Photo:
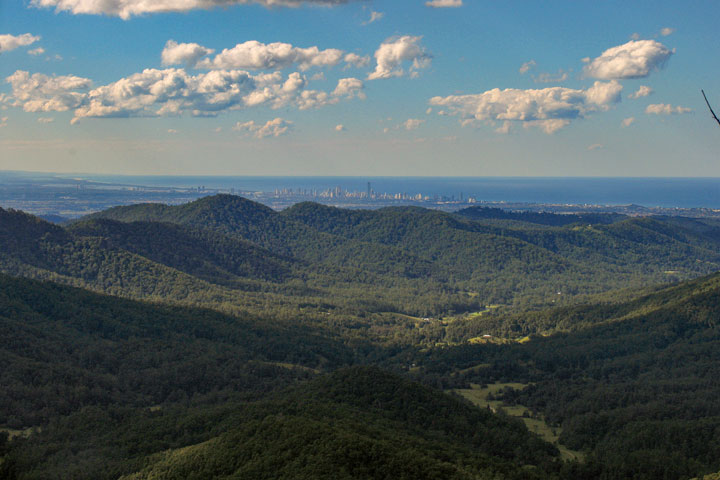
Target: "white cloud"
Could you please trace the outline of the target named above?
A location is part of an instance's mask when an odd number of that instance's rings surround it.
[[[639,40],[641,36],[640,35],[640,34],[636,32],[632,34],[631,33],[630,38],[633,40]]]
[[[332,93],[306,89],[307,79],[296,71],[284,77],[280,72],[253,74],[240,70],[216,70],[192,76],[182,69],[147,69],[112,83],[87,91],[91,86],[90,80],[72,76],[55,77],[19,71],[7,78],[13,90],[6,103],[31,112],[73,110],[75,115],[73,122],[85,117],[143,117],[181,115],[188,112],[194,116],[213,116],[226,111],[263,106],[275,109],[288,106],[303,109],[315,108],[337,103],[342,99],[364,98],[362,81],[353,78],[341,79]]]
[[[626,128],[633,124],[635,122],[635,118],[633,117],[629,117],[622,120],[621,125],[624,128]]]
[[[73,76],[50,76],[38,73],[31,75],[27,72],[18,70],[6,79],[12,86],[11,106],[21,107],[27,112],[67,111],[79,107],[85,101],[87,94],[83,92],[91,87],[92,83],[89,79]]]
[[[422,37],[418,36],[403,36],[399,37],[392,37],[383,42],[374,54],[377,64],[374,72],[370,73],[368,77],[371,80],[403,76],[405,73],[401,66],[403,62],[412,62],[410,69],[411,75],[419,69],[429,66],[431,61],[431,57],[419,43]]]
[[[168,128],[167,133],[172,134],[177,134],[178,132],[178,130],[174,129],[169,129]]]
[[[341,124],[337,124],[334,129],[339,132],[344,131],[347,129]]]
[[[34,56],[38,56],[43,54],[45,53],[45,49],[41,47],[39,47],[28,51],[27,53]]]
[[[601,55],[593,60],[584,67],[584,71],[587,76],[604,80],[615,79],[641,78],[646,77],[654,70],[661,68],[674,52],[655,40],[634,40],[622,45],[605,50]]]
[[[619,82],[612,80],[614,81],[606,82],[596,81],[593,85],[585,91],[585,96],[590,103],[600,107],[602,109],[607,110],[608,106],[615,103],[618,103],[621,99],[620,95],[623,88]]]
[[[256,138],[260,139],[271,136],[274,137],[278,137],[288,132],[291,127],[293,122],[282,119],[278,117],[265,123],[264,125],[257,124],[253,121],[249,121],[244,123],[239,122],[232,128],[237,131],[246,131],[252,133]]]
[[[535,60],[530,60],[530,61],[523,63],[521,67],[519,68],[519,72],[520,74],[524,74],[536,66],[536,64]]]
[[[196,43],[185,43],[179,44],[173,40],[168,40],[161,54],[162,65],[167,66],[172,65],[184,64],[192,68],[201,58],[214,52],[214,50],[202,46]]]
[[[352,98],[357,97],[364,100],[366,97],[363,91],[364,87],[364,83],[360,80],[356,78],[344,78],[339,80],[337,85],[332,94],[338,97]]]
[[[645,111],[648,114],[664,115],[683,114],[692,112],[692,109],[684,107],[678,106],[673,107],[672,105],[668,104],[652,104],[648,105]]]
[[[371,15],[369,19],[365,22],[363,22],[363,25],[367,25],[379,20],[383,18],[385,14],[382,12],[371,11],[370,13]]]
[[[654,93],[654,91],[651,87],[643,85],[639,87],[637,91],[628,95],[629,98],[634,99],[640,98],[642,97],[646,97]]]
[[[50,117],[39,117],[37,120],[38,123],[41,123],[46,124],[54,122],[54,118]]]
[[[536,76],[532,77],[534,82],[539,83],[554,83],[566,81],[568,77],[568,73],[561,70],[554,74],[550,73],[541,73]]]
[[[15,36],[8,34],[4,34],[0,35],[0,53],[10,51],[23,46],[27,46],[40,40],[42,38],[39,36],[35,36],[28,33],[26,33],[21,35]]]
[[[336,49],[321,50],[317,47],[299,48],[290,44],[278,42],[267,44],[252,40],[239,44],[230,49],[225,49],[211,60],[205,59],[197,63],[195,67],[213,69],[236,69],[277,70],[295,66],[303,71],[313,67],[336,66],[343,58],[343,51]]]
[[[430,99],[430,105],[448,108],[446,112],[442,109],[439,114],[445,113],[458,116],[462,126],[474,125],[478,123],[519,122],[525,127],[537,127],[548,133],[552,133],[568,125],[572,120],[583,118],[592,112],[608,110],[611,105],[620,101],[620,95],[623,87],[617,81],[607,82],[596,81],[593,86],[585,90],[580,90],[558,87],[525,90],[517,89],[493,89],[480,94],[456,95],[445,97],[434,97]],[[501,131],[507,132],[510,128],[510,124],[502,124]]]
[[[8,123],[8,117],[6,116],[0,118],[0,128],[6,127]]]
[[[661,29],[660,34],[663,36],[668,36],[675,32],[675,30],[674,28],[666,27]]]
[[[602,144],[591,144],[593,145],[589,145],[587,148],[588,151],[591,151],[604,148],[604,145]]]
[[[418,119],[412,119],[412,118],[407,120],[401,125],[407,130],[414,130],[420,127],[420,125],[426,120]]]
[[[124,19],[128,19],[133,16],[151,13],[182,12],[199,9],[211,9],[217,7],[225,7],[235,5],[246,5],[255,4],[267,7],[299,7],[303,5],[333,6],[347,3],[351,0],[154,0],[150,1],[146,0],[31,0],[31,5],[40,8],[53,8],[57,11],[67,11],[74,14],[95,14],[117,16]]]
[[[425,3],[426,6],[436,8],[446,8],[459,7],[463,5],[463,0],[430,0]]]
[[[318,72],[314,74],[310,77],[311,82],[312,81],[321,81],[325,80],[325,77],[324,72]]]
[[[366,55],[367,56],[361,56],[357,54],[353,53],[349,53],[345,55],[344,60],[348,67],[353,66],[359,68],[365,67],[369,65],[370,61],[370,57]]]

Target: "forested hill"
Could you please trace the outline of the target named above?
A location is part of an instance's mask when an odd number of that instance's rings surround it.
[[[546,305],[553,302],[571,303],[574,296],[598,293],[618,288],[635,288],[707,274],[720,268],[720,230],[709,220],[682,221],[666,218],[621,218],[610,216],[594,220],[580,216],[568,224],[569,215],[546,215],[537,223],[526,221],[499,222],[494,219],[469,219],[462,216],[419,208],[386,208],[374,211],[341,209],[309,203],[298,204],[280,213],[236,196],[218,195],[180,206],[140,205],[116,208],[95,214],[89,218],[106,218],[126,222],[142,221],[165,222],[213,230],[240,237],[275,253],[326,267],[357,269],[387,277],[432,280],[456,290],[470,292],[486,304]],[[557,291],[566,296],[557,298]]]
[[[559,309],[507,319],[511,331],[515,325],[547,328],[550,321],[569,331],[546,336],[531,336],[527,342],[503,345],[468,345],[432,350],[406,361],[419,364],[418,371],[430,378],[452,378],[461,383],[489,384],[495,382],[517,382],[527,385],[523,390],[507,390],[502,396],[509,404],[519,404],[531,409],[562,432],[560,439],[565,446],[588,453],[587,460],[575,474],[575,478],[638,479],[676,479],[689,478],[720,469],[720,350],[720,275],[716,275],[681,284],[632,301],[614,305],[590,305],[569,309]]]
[[[53,423],[28,439],[14,442],[0,468],[5,470],[6,478],[53,478],[59,474],[78,479],[186,479],[190,478],[359,479],[453,479],[458,480],[547,479],[558,478],[562,468],[556,448],[528,432],[522,422],[473,407],[460,400],[372,367],[353,367],[277,392],[258,402],[243,403],[233,400],[213,406],[197,404],[194,408],[170,407],[156,410],[90,409]],[[66,455],[74,451],[73,461],[69,462]]]
[[[558,214],[547,212],[533,212],[511,211],[490,207],[469,207],[456,212],[457,215],[472,220],[509,220],[519,222],[524,222],[550,226],[562,226],[574,224],[609,224],[629,217],[621,214],[609,213],[588,213],[566,214]]]
[[[71,413],[90,405],[102,406],[117,405],[149,407],[172,400],[176,401],[210,393],[226,392],[258,394],[307,376],[309,372],[331,369],[355,362],[354,353],[339,340],[327,332],[273,319],[241,318],[219,314],[210,310],[173,307],[119,299],[49,282],[43,282],[0,275],[0,330],[4,333],[0,346],[0,391],[0,425],[18,428],[40,425],[57,416]]]
[[[694,321],[707,321],[712,326],[714,315],[718,314],[716,323],[720,323],[720,306],[715,304],[711,299],[720,298],[720,273],[664,288],[628,301],[617,303],[604,302],[549,309],[535,312],[512,315],[488,315],[459,320],[448,326],[444,340],[456,343],[484,334],[492,334],[499,337],[516,339],[532,335],[547,335],[557,333],[575,332],[599,325],[625,321],[669,311],[684,315],[691,315]]]

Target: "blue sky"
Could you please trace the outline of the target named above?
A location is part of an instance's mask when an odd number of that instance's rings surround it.
[[[720,176],[720,130],[709,115],[699,92],[704,87],[712,103],[720,110],[720,40],[713,19],[720,18],[718,2],[514,1],[447,0],[431,7],[426,0],[378,1],[308,0],[2,0],[0,14],[0,169],[70,172],[148,174],[333,175]]]

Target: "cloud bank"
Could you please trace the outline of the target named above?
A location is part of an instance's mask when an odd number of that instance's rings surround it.
[[[89,14],[115,16],[125,19],[138,15],[158,13],[183,12],[200,9],[208,9],[238,5],[261,5],[267,7],[299,7],[304,5],[327,6],[334,6],[348,3],[352,0],[154,0],[150,1],[146,0],[31,0],[31,5],[40,8],[54,8],[56,12],[68,12],[74,14]]]
[[[369,63],[369,57],[331,48],[322,50],[315,46],[305,48],[297,47],[287,43],[277,42],[266,44],[253,40],[244,42],[228,49],[224,49],[212,58],[206,58],[215,51],[195,43],[178,43],[170,39],[166,44],[161,55],[163,66],[180,65],[185,65],[190,68],[214,70],[220,69],[267,70],[280,70],[288,68],[295,68],[304,71],[314,68],[333,67],[344,61],[346,67],[366,67]]]
[[[480,94],[456,95],[445,97],[434,97],[430,99],[430,105],[446,108],[448,112],[438,112],[458,116],[463,126],[478,123],[508,122],[501,127],[501,132],[508,132],[511,122],[516,122],[526,127],[537,127],[549,134],[566,126],[573,120],[583,118],[592,112],[608,110],[612,104],[619,102],[621,98],[622,85],[615,81],[606,82],[596,81],[592,87],[584,90],[571,89],[562,87],[553,87],[541,89],[493,89]]]
[[[166,69],[147,69],[114,82],[91,89],[93,83],[88,79],[72,76],[50,76],[17,71],[6,80],[12,85],[12,93],[7,101],[10,105],[20,107],[29,112],[74,111],[74,122],[87,117],[146,117],[190,114],[194,116],[213,116],[223,112],[263,106],[275,109],[283,107],[293,107],[303,110],[338,103],[341,99],[364,98],[362,81],[354,78],[341,79],[332,93],[306,89],[307,79],[296,71],[284,77],[280,72],[266,73],[254,75],[242,70],[216,70],[195,75],[188,74],[185,69]]]

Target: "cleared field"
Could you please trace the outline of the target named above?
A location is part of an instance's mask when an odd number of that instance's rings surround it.
[[[559,443],[560,428],[549,426],[543,419],[537,418],[531,418],[531,412],[525,407],[521,405],[506,405],[502,401],[489,398],[500,393],[503,389],[508,388],[519,390],[528,386],[528,384],[516,383],[497,383],[484,386],[472,384],[470,389],[455,389],[454,392],[462,396],[477,406],[484,408],[489,408],[495,412],[502,410],[506,414],[523,420],[528,430],[539,435],[545,440],[557,446],[560,451],[563,458],[567,460],[583,460],[582,453],[570,450]]]

